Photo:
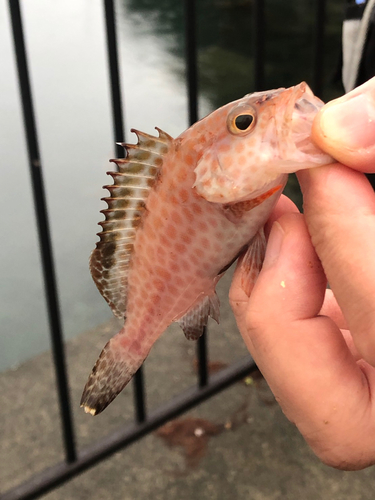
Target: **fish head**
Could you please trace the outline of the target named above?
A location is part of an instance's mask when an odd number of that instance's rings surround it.
[[[259,196],[278,185],[283,186],[287,174],[316,166],[332,163],[333,159],[317,147],[311,140],[311,131],[313,120],[319,109],[323,106],[323,102],[315,96],[307,84],[303,82],[297,86],[250,94],[239,100],[225,106],[210,115],[211,123],[215,122],[216,137],[204,151],[195,168],[196,179],[194,186],[197,193],[209,201],[220,203],[232,203],[248,200]]]

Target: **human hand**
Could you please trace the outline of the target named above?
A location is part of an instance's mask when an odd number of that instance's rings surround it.
[[[339,163],[298,173],[304,197],[304,215],[300,215],[290,200],[283,196],[269,222],[271,229],[263,268],[249,299],[241,287],[241,265],[237,267],[230,293],[230,300],[240,330],[246,344],[287,417],[294,422],[310,446],[322,461],[334,467],[349,470],[361,469],[375,462],[375,195],[363,172],[375,172],[375,78],[341,98],[326,105],[317,116],[313,128],[313,137],[322,149],[351,168]],[[327,278],[332,290],[325,290]]]

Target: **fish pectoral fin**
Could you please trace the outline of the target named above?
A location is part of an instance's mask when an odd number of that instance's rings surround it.
[[[120,334],[116,334],[104,347],[89,377],[84,389],[81,399],[80,406],[84,408],[85,412],[94,415],[101,413],[116,397],[125,387],[142,364],[145,358],[140,357],[132,357],[119,341]]]
[[[251,241],[248,249],[242,258],[241,267],[241,285],[246,294],[250,296],[252,290],[261,269],[264,259],[266,247],[266,241],[263,228],[258,231]]]
[[[204,298],[195,303],[193,307],[183,316],[177,321],[183,330],[185,335],[188,340],[196,340],[204,333],[204,328],[207,324],[209,315],[219,324],[220,307],[220,303],[215,291],[212,295],[205,295]]]

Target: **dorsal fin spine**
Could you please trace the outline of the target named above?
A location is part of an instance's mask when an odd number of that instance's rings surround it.
[[[133,220],[140,219],[143,211],[132,207],[126,210],[122,209],[104,209],[100,211],[105,217],[107,221],[120,220]]]
[[[155,137],[145,133],[135,130],[138,140],[137,144],[120,143],[126,150],[126,158],[109,160],[117,164],[119,172],[107,172],[113,179],[113,184],[104,186],[108,191],[110,195],[101,199],[107,203],[107,209],[100,210],[106,219],[98,223],[103,229],[98,235],[99,239],[90,259],[90,268],[95,282],[99,290],[110,306],[115,315],[121,317],[125,317],[127,286],[127,276],[130,265],[136,232],[145,214],[145,203],[149,193],[158,178],[164,158],[173,139],[168,134],[158,129],[159,137]]]

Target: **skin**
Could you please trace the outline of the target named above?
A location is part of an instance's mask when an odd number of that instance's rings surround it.
[[[326,464],[344,470],[359,470],[375,463],[375,195],[363,172],[375,172],[375,78],[346,95],[328,104],[317,115],[313,127],[313,140],[325,151],[341,162],[331,165],[300,172],[298,176],[304,196],[304,215],[285,197],[281,198],[267,225],[269,237],[264,265],[249,299],[241,287],[241,261],[237,267],[230,293],[230,301],[242,336],[286,416],[294,423],[317,456]],[[332,290],[326,289],[327,279]]]

